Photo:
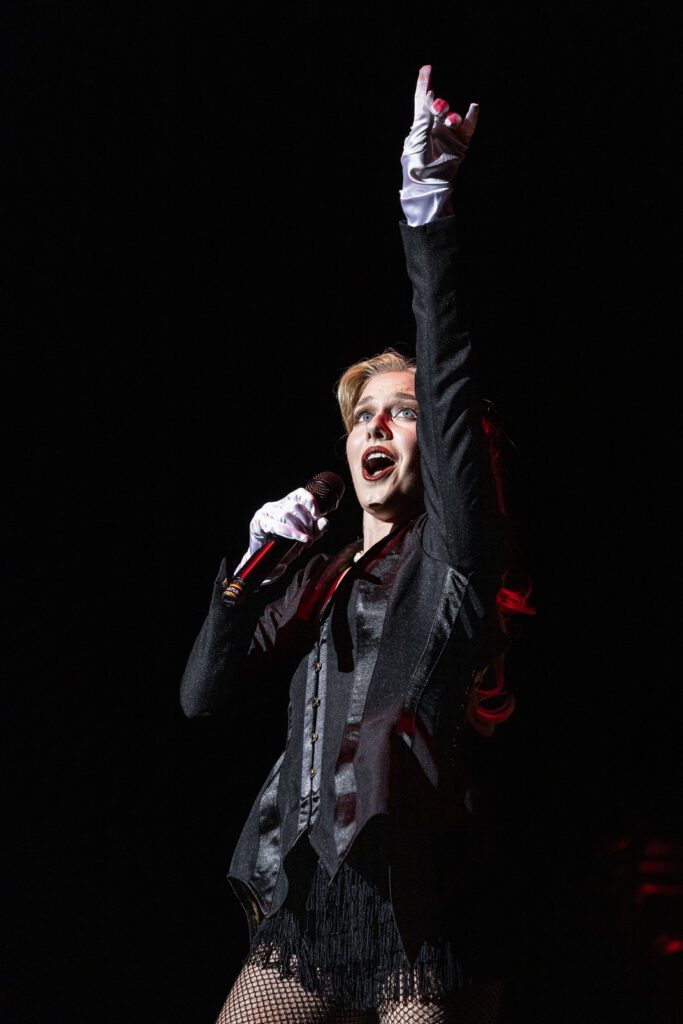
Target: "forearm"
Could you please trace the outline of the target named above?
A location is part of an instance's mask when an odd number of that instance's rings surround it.
[[[500,569],[501,539],[489,458],[481,421],[482,411],[477,385],[473,375],[470,339],[459,320],[456,298],[457,281],[455,219],[448,216],[418,228],[400,224],[409,275],[413,288],[413,310],[416,322],[416,394],[419,405],[418,435],[423,479],[433,553],[467,573],[482,569],[497,579]]]
[[[189,718],[210,716],[228,707],[232,696],[248,675],[248,655],[259,619],[260,606],[253,598],[237,608],[229,608],[222,601],[220,579],[224,573],[220,574],[214,585],[209,611],[191,650],[181,682],[180,701],[183,712]]]
[[[224,560],[214,585],[209,611],[190,654],[181,684],[180,701],[184,713],[191,718],[208,716],[231,708],[247,689],[253,694],[255,700],[262,700],[264,692],[288,677],[310,641],[310,624],[300,616],[299,602],[310,582],[314,585],[326,562],[325,556],[314,556],[292,578],[284,594],[272,599],[269,586],[265,586],[235,608],[226,607],[222,601],[222,581],[226,574],[226,565]]]

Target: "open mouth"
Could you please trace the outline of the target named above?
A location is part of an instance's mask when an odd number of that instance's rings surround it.
[[[388,475],[393,469],[395,465],[395,461],[392,455],[385,448],[379,447],[373,447],[364,453],[362,460],[362,474],[364,479],[370,481],[376,481],[381,479]]]

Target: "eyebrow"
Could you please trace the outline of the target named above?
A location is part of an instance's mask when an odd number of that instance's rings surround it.
[[[414,393],[397,392],[390,396],[390,400],[392,401],[396,399],[407,399],[417,401],[416,397]],[[357,409],[376,400],[373,396],[366,396],[358,401],[353,409]]]

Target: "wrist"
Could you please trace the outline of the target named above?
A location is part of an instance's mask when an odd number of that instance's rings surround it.
[[[400,190],[400,202],[408,224],[412,227],[424,225],[440,218],[452,215],[453,211],[450,185],[436,186],[412,185]]]

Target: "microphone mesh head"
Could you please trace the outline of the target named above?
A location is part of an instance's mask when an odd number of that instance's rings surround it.
[[[304,487],[314,495],[321,516],[325,516],[337,508],[343,496],[345,489],[345,483],[339,475],[330,471],[324,471],[315,475]]]

